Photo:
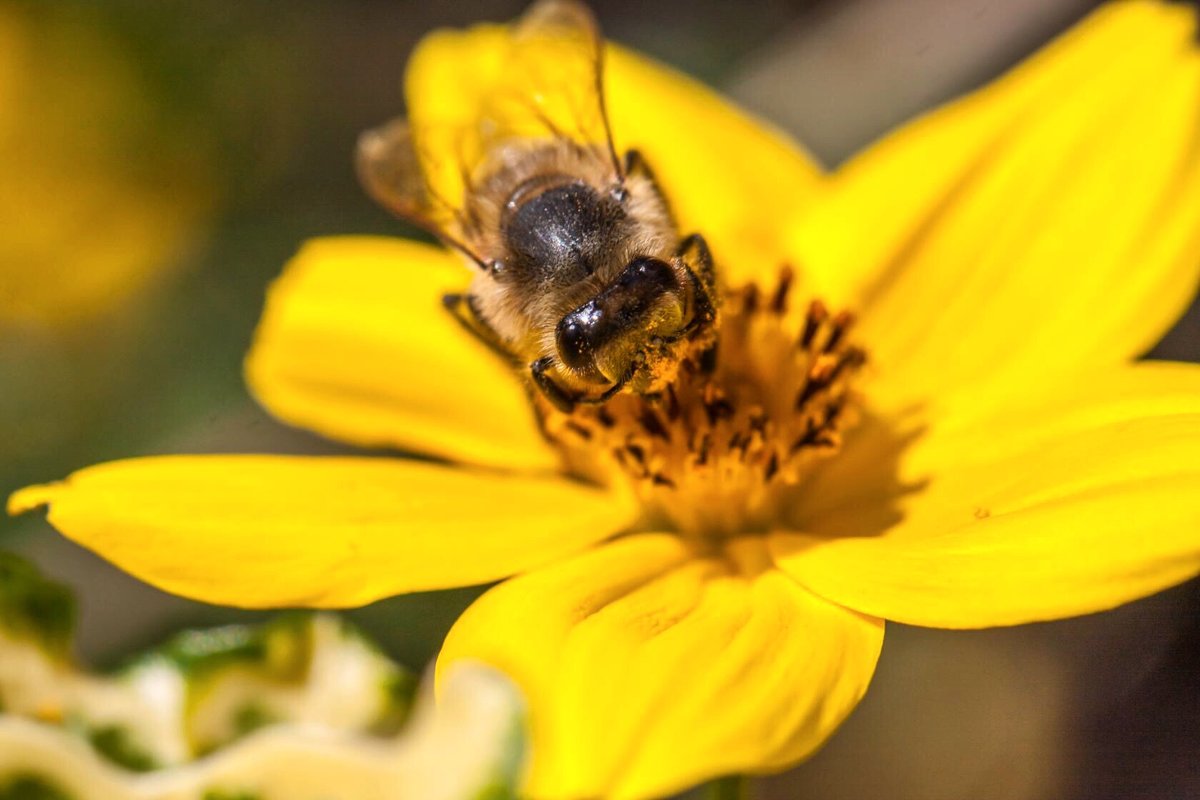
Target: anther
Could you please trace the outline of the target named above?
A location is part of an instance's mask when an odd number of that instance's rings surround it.
[[[770,305],[772,311],[777,314],[783,314],[787,309],[787,303],[790,290],[794,275],[790,265],[785,265],[781,270],[779,280]]]
[[[799,343],[800,349],[807,349],[811,346],[816,333],[819,328],[828,318],[828,312],[821,300],[814,300],[810,305],[801,337]]]
[[[809,422],[805,432],[793,442],[788,453],[793,455],[802,449],[815,443],[819,431],[819,427],[813,423]]]
[[[770,482],[777,473],[778,472],[779,464],[778,454],[773,451],[764,468],[763,476],[765,482]]]
[[[723,393],[710,383],[705,390],[702,402],[709,424],[714,426],[719,420],[731,418],[734,414],[735,410],[733,406],[725,397]]]
[[[669,442],[671,437],[669,432],[652,409],[648,406],[643,409],[640,420],[642,426],[648,434],[664,441]]]
[[[830,375],[829,380],[831,383],[839,378],[846,369],[855,369],[865,364],[866,358],[865,352],[857,348],[849,348],[840,356]]]
[[[827,386],[828,377],[831,371],[827,369],[818,369],[818,365],[814,365],[803,388],[797,395],[794,406],[796,411],[800,411],[806,408],[809,403],[816,395]]]
[[[745,288],[743,295],[743,307],[744,313],[748,316],[753,315],[757,310],[759,298],[759,291],[756,284],[751,284]]]
[[[838,398],[826,405],[824,417],[823,427],[830,428],[836,420],[843,408],[845,402],[844,398]]]
[[[678,397],[676,392],[674,386],[669,384],[666,390],[666,410],[669,420],[673,422],[679,418],[680,414],[680,407]]]
[[[823,348],[824,352],[829,353],[836,349],[840,343],[845,333],[853,322],[853,317],[849,312],[843,311],[836,316],[833,321],[833,328],[831,333]]]
[[[591,430],[583,425],[573,420],[568,420],[566,423],[566,427],[578,436],[586,441],[590,441],[593,435]]]

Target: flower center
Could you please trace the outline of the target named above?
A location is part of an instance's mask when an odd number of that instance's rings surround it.
[[[779,516],[781,506],[817,463],[838,451],[844,430],[855,421],[856,396],[850,384],[866,360],[865,352],[846,340],[853,318],[846,312],[831,315],[820,301],[814,300],[800,314],[792,309],[792,272],[786,268],[768,293],[753,285],[726,292],[719,314],[716,346],[683,356],[674,381],[658,394],[619,394],[600,406],[580,406],[567,414],[540,403],[545,434],[561,448],[571,468],[593,474],[597,467],[628,480],[648,511],[648,524],[666,525],[681,532],[715,538],[765,528]]]

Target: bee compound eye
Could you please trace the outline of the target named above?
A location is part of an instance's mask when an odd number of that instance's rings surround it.
[[[593,353],[588,328],[584,321],[573,313],[564,318],[557,327],[556,334],[556,342],[560,357],[565,365],[573,369],[579,370],[590,371],[593,366]]]
[[[659,259],[651,257],[637,257],[630,262],[618,280],[622,284],[637,284],[645,286],[667,286],[673,281],[673,273],[669,264]]]

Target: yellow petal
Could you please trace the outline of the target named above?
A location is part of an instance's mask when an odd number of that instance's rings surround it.
[[[848,607],[905,623],[954,628],[1016,624],[1104,610],[1150,594],[1200,573],[1200,369],[1197,365],[1149,364],[1084,375],[1076,386],[1037,398],[1013,399],[990,413],[950,420],[901,450],[899,458],[887,459],[883,439],[861,449],[876,459],[858,458],[859,474],[841,476],[842,491],[829,483],[811,490],[826,495],[795,522],[802,533],[776,534],[770,541],[777,563],[812,591]],[[875,495],[865,495],[862,487],[875,487]]]
[[[683,235],[699,231],[708,241],[724,281],[734,285],[753,280],[774,281],[782,264],[790,260],[785,228],[778,221],[796,216],[814,200],[823,181],[822,170],[800,146],[768,124],[749,115],[697,81],[625,49],[612,45],[608,51],[608,106],[617,147],[642,152],[668,198]]]
[[[706,237],[726,279],[736,283],[767,273],[773,278],[786,257],[779,220],[800,212],[812,198],[821,180],[821,169],[791,140],[740,110],[703,85],[645,57],[615,45],[607,45],[604,64],[607,109],[617,151],[640,150],[663,187],[684,235],[698,231]],[[406,72],[406,91],[410,120],[424,134],[420,155],[434,193],[455,204],[461,196],[463,151],[478,151],[479,123],[483,116],[504,129],[529,132],[531,103],[509,103],[498,111],[494,98],[498,85],[508,94],[522,90],[512,81],[538,72],[525,57],[518,75],[511,70],[514,48],[523,47],[504,26],[482,25],[463,31],[438,31],[425,38],[415,50]],[[527,88],[540,93],[536,110],[561,128],[574,131],[576,119],[593,116],[589,100],[591,85],[579,74],[579,59],[570,59],[566,66],[572,83],[563,84],[563,64],[544,64],[542,85]],[[561,91],[559,101],[542,95]],[[510,110],[518,119],[496,117]]]
[[[994,84],[908,125],[858,156],[835,176],[828,200],[793,229],[802,265],[830,287],[828,294],[860,311],[862,336],[880,373],[873,397],[881,402],[910,397],[942,397],[960,389],[1001,391],[1007,385],[1058,380],[1078,366],[1119,363],[1149,348],[1189,304],[1200,268],[1200,52],[1195,41],[1195,12],[1185,4],[1135,0],[1105,4],[1084,22]]]
[[[363,446],[392,446],[469,463],[528,469],[552,468],[556,462],[534,420],[525,387],[511,366],[468,333],[442,305],[442,294],[463,288],[469,274],[458,258],[438,248],[405,240],[367,237],[340,237],[309,241],[272,288],[246,367],[247,382],[259,401],[282,420]]]
[[[70,538],[95,551],[128,572],[167,591],[215,603],[248,607],[295,606],[338,607],[362,605],[394,594],[484,583],[553,561],[603,539],[628,524],[631,507],[617,497],[559,479],[512,476],[395,459],[258,456],[174,456],[112,462],[79,471],[62,482],[23,489],[9,499],[10,514],[49,505],[48,521]]]
[[[882,642],[883,624],[820,600],[768,564],[760,542],[736,542],[724,556],[698,554],[676,536],[640,535],[603,546],[561,564],[508,581],[484,595],[456,623],[439,658],[439,670],[465,657],[494,665],[510,676],[523,690],[530,705],[532,766],[526,789],[533,798],[646,798],[663,796],[717,775],[776,771],[796,762],[820,745],[858,702],[871,678]]]

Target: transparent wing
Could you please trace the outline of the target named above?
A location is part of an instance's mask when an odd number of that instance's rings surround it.
[[[375,129],[368,130],[359,137],[356,158],[358,176],[367,193],[377,202],[394,213],[420,226],[465,251],[459,240],[461,233],[458,204],[440,197],[427,182],[423,163],[431,160],[420,153],[409,123],[405,118],[396,118]]]
[[[600,146],[612,157],[611,137],[605,112],[602,79],[603,42],[594,18],[586,6],[571,0],[542,0],[533,5],[513,26],[506,68],[499,73],[493,87],[482,97],[480,137],[486,148],[507,137],[549,135],[568,138],[582,144]]]
[[[410,116],[365,133],[359,142],[358,167],[362,182],[372,197],[394,212],[426,228],[470,255],[463,217],[464,200],[486,163],[512,142],[565,138],[591,148],[611,166],[615,177],[621,175],[609,134],[601,83],[603,46],[594,19],[584,5],[570,0],[540,0],[510,27],[482,26],[464,32],[444,31],[429,35],[418,48],[409,63],[406,90]]]

